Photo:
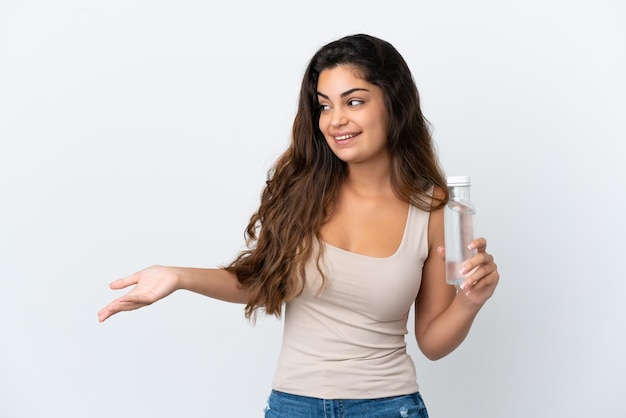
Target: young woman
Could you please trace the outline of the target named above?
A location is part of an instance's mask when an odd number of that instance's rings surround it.
[[[477,252],[464,266],[465,282],[457,288],[445,284],[443,210],[448,198],[445,179],[434,152],[428,125],[420,110],[418,92],[407,64],[391,44],[367,35],[348,36],[323,46],[313,57],[304,74],[291,144],[271,171],[258,208],[247,226],[248,248],[225,268],[205,269],[153,266],[110,284],[113,290],[135,285],[133,289],[98,312],[101,322],[114,314],[148,305],[182,288],[217,299],[245,304],[245,315],[252,319],[260,312],[284,316],[283,344],[266,411],[266,418],[329,417],[428,417],[419,393],[414,365],[406,351],[405,337],[409,310],[415,303],[415,336],[420,349],[430,359],[439,359],[456,349],[464,340],[479,309],[493,293],[500,276],[482,237],[468,244]]]

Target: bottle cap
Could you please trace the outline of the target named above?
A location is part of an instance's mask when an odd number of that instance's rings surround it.
[[[447,179],[447,185],[450,186],[470,186],[471,184],[470,177],[468,176],[448,176]]]

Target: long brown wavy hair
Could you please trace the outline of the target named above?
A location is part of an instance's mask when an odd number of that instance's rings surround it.
[[[320,107],[317,94],[317,85],[320,72],[343,64],[357,69],[364,80],[381,88],[389,116],[388,139],[387,145],[392,167],[391,182],[394,192],[399,198],[427,211],[443,207],[448,198],[444,175],[435,153],[428,123],[421,112],[417,88],[405,60],[390,43],[368,35],[358,34],[345,37],[325,45],[316,52],[306,69],[301,86],[297,113],[293,125],[291,143],[269,172],[258,210],[252,215],[246,230],[247,250],[243,251],[225,268],[237,276],[239,282],[249,290],[249,299],[245,310],[246,318],[255,318],[258,309],[277,316],[281,316],[283,303],[298,296],[304,288],[306,264],[315,254],[316,243],[320,242],[320,227],[332,212],[341,186],[347,175],[347,165],[332,152],[319,128]],[[443,198],[437,198],[428,193],[434,186],[443,192]],[[323,254],[317,251],[317,267],[321,274],[320,261]]]

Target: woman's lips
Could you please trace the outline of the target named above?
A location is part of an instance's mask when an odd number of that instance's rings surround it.
[[[353,141],[360,133],[349,133],[345,134],[337,135],[332,135],[336,143],[340,145],[345,145]]]

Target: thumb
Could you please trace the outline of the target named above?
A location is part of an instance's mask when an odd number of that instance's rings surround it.
[[[109,287],[114,290],[122,289],[131,285],[133,285],[137,283],[138,279],[137,280],[137,275],[132,275],[127,277],[119,279],[114,281],[109,284]]]
[[[442,260],[445,259],[445,248],[444,246],[440,246],[437,248],[437,252],[439,256]]]

